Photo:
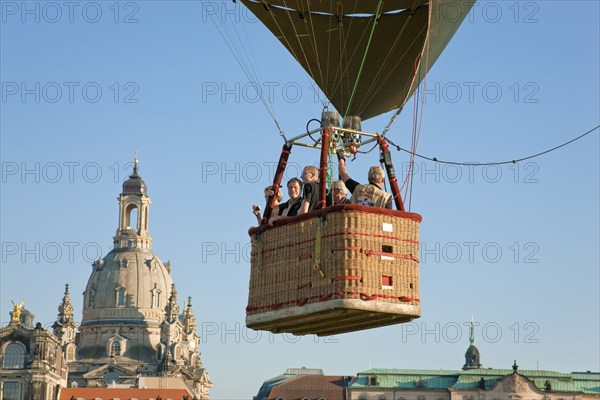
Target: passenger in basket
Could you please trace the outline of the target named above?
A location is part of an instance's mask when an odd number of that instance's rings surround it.
[[[289,200],[279,205],[276,215],[272,216],[269,221],[269,224],[272,226],[274,221],[287,217],[296,216],[299,212],[303,197],[301,195],[303,183],[297,178],[291,178],[287,184],[288,194],[290,198]]]
[[[319,185],[318,181],[319,175],[319,171],[316,167],[312,166],[306,166],[303,170],[301,177],[304,184],[303,195],[303,199],[298,214],[304,214],[315,209],[317,207],[319,200]]]
[[[303,193],[303,198],[298,215],[304,214],[317,208],[319,204],[319,193],[320,187],[318,179],[319,179],[319,169],[313,166],[308,166],[303,169],[301,177],[304,184]],[[331,206],[333,203],[331,192],[326,195],[326,206]]]
[[[348,174],[344,158],[338,152],[339,164],[338,166],[340,178],[345,184],[348,189],[353,195],[350,200],[351,204],[358,204],[367,205],[392,209],[392,195],[382,190],[385,175],[383,169],[377,165],[370,168],[368,176],[369,184],[363,185],[352,179]]]
[[[259,224],[261,223],[261,210],[260,206],[256,205],[252,205],[253,214],[255,215]],[[264,188],[265,199],[267,202],[269,197],[274,195],[274,192],[271,185],[270,185]],[[279,200],[280,202],[283,196],[281,191],[278,191],[277,196],[274,200],[273,209],[273,210],[277,210],[279,206]]]
[[[346,204],[350,204],[350,200],[346,197],[347,195],[347,190],[346,186],[342,180],[337,180],[332,183],[333,199],[333,205]]]

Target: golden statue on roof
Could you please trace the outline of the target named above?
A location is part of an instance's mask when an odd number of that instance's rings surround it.
[[[11,301],[13,305],[13,310],[14,311],[10,312],[11,318],[11,322],[16,323],[20,322],[20,318],[23,307],[24,302],[22,299],[20,303],[16,304],[15,303],[15,302],[11,300]]]

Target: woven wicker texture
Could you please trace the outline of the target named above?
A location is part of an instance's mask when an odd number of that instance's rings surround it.
[[[364,307],[386,314],[399,314],[393,321],[384,324],[404,322],[420,316],[419,297],[419,238],[418,234],[419,222],[412,218],[401,217],[399,212],[389,215],[368,212],[369,208],[365,206],[365,211],[338,211],[277,227],[251,236],[252,246],[250,285],[247,315],[252,320],[262,314],[269,315],[273,323],[248,325],[253,328],[286,331],[285,325],[294,324],[293,317],[283,325],[277,324],[278,314],[291,308],[310,309],[309,305],[343,299],[360,300],[359,307],[349,306],[365,312]],[[318,324],[319,315],[311,317]],[[311,311],[302,312],[303,319]]]

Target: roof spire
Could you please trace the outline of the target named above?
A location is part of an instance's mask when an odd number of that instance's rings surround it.
[[[57,322],[58,320],[61,324],[65,324],[72,320],[73,320],[73,314],[74,308],[71,302],[69,291],[69,284],[66,282],[64,296],[61,303],[59,305],[58,310],[59,312]]]
[[[470,344],[465,354],[465,363],[463,366],[463,370],[475,369],[482,368],[480,361],[480,354],[478,348],[474,344],[475,339],[474,330],[475,324],[473,315],[472,315],[470,327],[470,334],[469,338]]]
[[[165,318],[168,323],[174,323],[178,320],[180,308],[178,304],[177,296],[178,294],[174,283],[172,283],[171,288],[171,293],[168,299],[168,302],[165,308],[166,314]]]
[[[65,285],[64,297],[58,307],[58,316],[52,327],[54,334],[58,337],[61,342],[61,345],[74,342],[75,338],[74,332],[76,328],[76,326],[73,315],[74,311],[74,308],[71,302],[68,282]]]
[[[138,175],[138,164],[139,162],[138,157],[138,153],[139,152],[135,151],[134,158],[134,168],[133,175]]]
[[[195,333],[196,327],[196,318],[193,313],[192,306],[192,300],[191,296],[188,296],[187,304],[183,318],[184,330],[186,334],[190,334]]]
[[[470,344],[473,345],[475,340],[474,331],[474,318],[472,313],[472,317],[470,327],[470,336],[469,341],[470,339]]]

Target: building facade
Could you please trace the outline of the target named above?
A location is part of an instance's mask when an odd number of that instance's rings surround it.
[[[311,399],[320,400],[348,400],[348,389],[353,377],[345,376],[335,376],[325,375],[321,369],[305,368],[288,368],[285,372],[264,382],[256,396],[252,400],[307,400]]]
[[[358,373],[356,381],[350,387],[350,400],[550,400],[598,400],[600,396],[600,374],[591,372],[566,374],[552,371],[527,370],[519,371],[515,363],[512,369],[501,369],[483,368],[464,370],[413,370],[391,369],[372,369]]]
[[[600,400],[600,373],[572,373],[568,374],[551,371],[527,370],[519,371],[515,360],[511,370],[505,369],[483,368],[480,353],[474,342],[474,325],[472,321],[470,332],[470,344],[465,354],[465,362],[461,370],[421,370],[399,369],[372,369],[358,373],[355,381],[351,384],[349,400],[593,400]]]
[[[40,322],[33,326],[33,314],[22,308],[24,303],[16,304],[11,314],[11,323],[0,330],[0,400],[20,400],[24,399],[47,400],[58,400],[60,388],[67,384],[67,366],[58,340],[52,333],[42,328]]]
[[[254,400],[441,400],[600,400],[600,373],[588,372],[563,373],[551,371],[519,370],[515,360],[512,369],[483,368],[480,352],[475,345],[473,322],[471,326],[470,344],[465,354],[465,361],[461,370],[384,369],[371,369],[360,372],[354,377],[326,377],[320,369],[289,369],[283,374],[270,379],[264,382]],[[337,384],[338,390],[330,390]]]
[[[21,313],[22,303],[13,310],[10,325],[0,330],[0,380],[2,387],[0,400],[54,400],[59,398],[59,388],[153,388],[187,390],[194,395],[189,399],[208,400],[211,383],[207,372],[202,365],[199,349],[200,338],[190,296],[180,308],[178,292],[171,276],[172,264],[163,262],[152,249],[152,238],[149,231],[149,215],[151,200],[147,193],[147,187],[138,172],[138,165],[135,159],[133,172],[123,184],[119,198],[118,228],[113,238],[113,248],[109,253],[95,261],[83,295],[83,316],[80,324],[76,323],[68,283],[58,309],[58,317],[52,326],[53,332],[44,331],[40,325],[32,327],[33,316],[25,310]]]

